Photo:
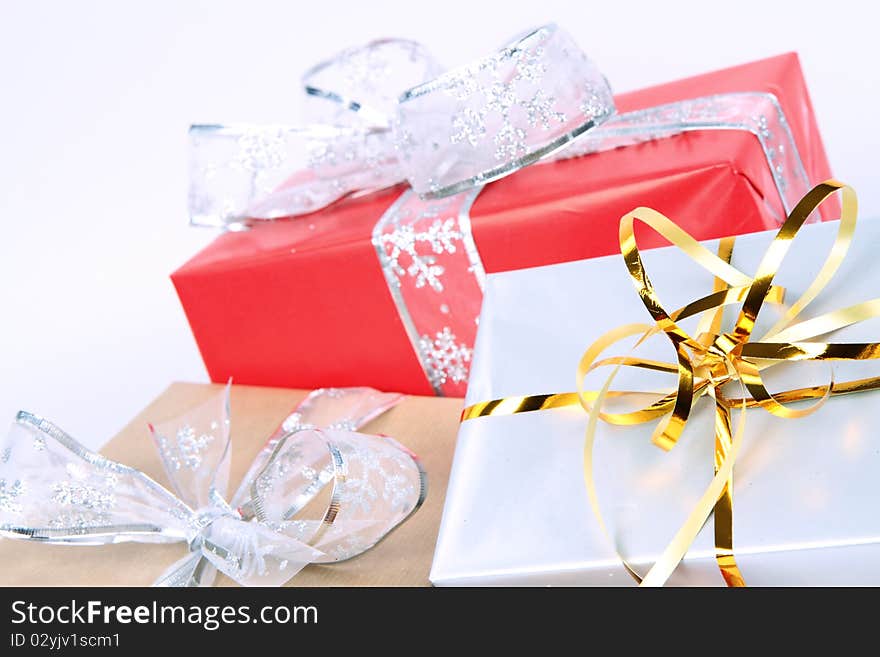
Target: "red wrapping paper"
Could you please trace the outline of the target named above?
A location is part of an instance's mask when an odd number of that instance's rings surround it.
[[[212,381],[223,382],[231,376],[237,383],[300,388],[365,385],[414,394],[433,394],[401,322],[371,242],[372,227],[402,191],[402,187],[359,198],[349,198],[319,212],[289,220],[268,222],[249,231],[223,234],[171,275]],[[619,217],[640,204],[658,209],[700,240],[764,230],[778,225],[785,213],[760,144],[753,134],[741,131],[698,131],[569,160],[532,166],[486,187],[470,210],[474,237],[487,273],[608,255],[618,251],[617,233]],[[811,184],[829,178],[831,174],[796,53],[789,54],[616,96],[618,111],[624,112],[695,97],[739,91],[768,92],[775,94],[788,120]],[[660,237],[646,232],[639,245],[661,246]],[[826,203],[822,219],[836,219],[840,210]]]

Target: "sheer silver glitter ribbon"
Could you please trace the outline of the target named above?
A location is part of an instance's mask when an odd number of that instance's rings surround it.
[[[366,193],[407,181],[412,186],[376,223],[371,239],[404,326],[431,385],[438,394],[464,395],[485,275],[470,229],[469,209],[485,183],[534,163],[577,157],[696,130],[738,130],[752,133],[759,141],[786,213],[807,192],[810,183],[786,118],[776,97],[769,93],[729,93],[697,98],[617,115],[606,80],[564,31],[550,24],[533,31],[490,56],[438,76],[439,67],[423,47],[411,41],[385,40],[348,50],[308,71],[303,80],[314,125],[305,127],[193,126],[190,204],[192,223],[240,228],[261,220],[313,212],[349,194]]]
[[[406,181],[423,197],[435,198],[473,189],[511,173],[555,151],[614,114],[613,98],[606,80],[566,32],[551,24],[537,29],[473,64],[438,75],[440,68],[424,47],[412,41],[388,39],[347,50],[309,70],[303,78],[309,123],[299,127],[194,125],[190,130],[190,216],[193,224],[239,228],[251,222],[313,212],[349,194],[373,191]]]
[[[590,132],[556,155],[555,159],[572,158],[692,131],[713,130],[733,130],[749,132],[758,139],[770,170],[785,212],[789,213],[810,188],[810,182],[795,142],[791,129],[778,100],[773,94],[762,92],[734,92],[690,99],[617,115],[602,126]],[[786,217],[780,216],[776,218],[781,223]]]
[[[323,389],[311,393],[284,422],[259,453],[231,501],[227,502],[230,459],[229,424],[229,387],[181,418],[150,427],[174,494],[139,471],[91,452],[50,422],[21,411],[0,449],[0,536],[61,544],[98,545],[128,541],[188,543],[189,553],[170,567],[155,584],[162,586],[210,586],[218,570],[243,585],[277,586],[286,582],[309,563],[329,563],[351,558],[372,547],[422,505],[427,489],[426,476],[416,456],[390,438],[356,433],[356,429],[396,404],[402,397],[365,388]]]
[[[423,201],[412,191],[405,192],[375,224],[372,239],[391,294],[405,328],[435,394],[449,396],[464,396],[483,292],[485,273],[472,236],[469,210],[480,190],[476,189],[438,200]]]

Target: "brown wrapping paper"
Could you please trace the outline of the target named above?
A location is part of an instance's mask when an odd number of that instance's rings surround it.
[[[428,575],[438,531],[462,400],[408,396],[403,402],[362,429],[366,432],[388,434],[418,454],[429,475],[428,497],[420,510],[371,550],[346,562],[327,565],[310,565],[288,583],[293,586],[429,586]],[[186,554],[186,544],[127,544],[101,546],[67,546],[42,544],[0,538],[0,586],[148,586],[174,561]],[[231,399],[232,457],[230,487],[233,491],[266,440],[308,391],[233,385]],[[100,451],[107,457],[143,471],[164,486],[170,486],[147,428],[147,423],[173,418],[208,398],[218,386],[174,383],[143,411]],[[229,587],[236,584],[221,574],[215,584]],[[53,418],[62,426],[64,418]]]

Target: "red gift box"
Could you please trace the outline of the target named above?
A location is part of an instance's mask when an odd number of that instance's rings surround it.
[[[434,392],[400,318],[370,238],[375,224],[402,192],[400,187],[363,197],[346,199],[311,215],[262,224],[249,231],[223,234],[171,275],[212,381],[222,382],[233,376],[237,383],[302,388],[363,385],[415,394]],[[485,187],[470,210],[473,234],[484,268],[489,273],[617,253],[619,217],[636,206],[650,206],[675,219],[682,228],[700,240],[764,230],[778,225],[786,213],[759,140],[746,131],[699,130],[572,159],[531,166]],[[770,92],[776,97],[787,120],[810,183],[830,178],[830,171],[797,56],[793,53],[616,96],[619,113],[692,98],[732,92]],[[639,240],[645,247],[662,245],[653,232]],[[824,204],[822,219],[838,218],[834,204]]]

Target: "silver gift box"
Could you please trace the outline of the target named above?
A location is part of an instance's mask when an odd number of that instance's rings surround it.
[[[430,577],[435,585],[634,585],[589,508],[582,467],[586,414],[580,407],[468,420],[460,428],[439,536]],[[817,412],[803,419],[780,419],[759,408],[747,410],[744,442],[734,472],[734,552],[745,581],[751,585],[880,585],[880,516],[877,511],[880,464],[880,392],[833,397]],[[624,323],[650,321],[619,255],[490,275],[487,282],[466,405],[500,397],[574,391],[577,361],[595,338]],[[698,403],[682,440],[668,453],[650,444],[652,424],[625,427],[599,423],[594,454],[598,495],[612,539],[621,553],[644,574],[668,543],[712,478],[714,441],[712,407],[705,398]],[[860,221],[850,253],[832,282],[799,318],[806,318],[880,296],[880,221]],[[666,308],[673,309],[712,291],[712,277],[671,247],[642,252],[645,267]],[[834,240],[837,222],[804,227],[775,280],[793,300],[812,281]],[[670,580],[671,585],[723,585],[716,561],[711,518]],[[814,363],[785,364],[767,381],[770,391],[828,382],[829,365]],[[775,231],[738,237],[731,264],[752,276]],[[880,320],[872,320],[834,333],[833,342],[880,341]],[[834,364],[836,381],[878,375],[878,364],[870,362]],[[638,354],[669,360],[673,356],[668,342],[660,335]],[[779,309],[764,307],[755,334],[779,317]],[[634,386],[656,390],[671,381],[650,377]],[[632,389],[637,378],[622,373],[613,387]],[[606,354],[626,354],[627,345]]]

